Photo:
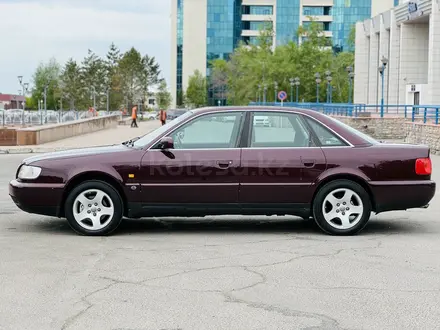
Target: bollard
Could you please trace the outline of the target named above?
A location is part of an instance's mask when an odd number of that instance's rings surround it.
[[[415,120],[415,109],[413,106],[412,111],[412,122],[416,121]]]
[[[435,111],[435,124],[438,125],[439,119],[439,108],[436,108]]]
[[[427,109],[425,106],[424,110],[424,114],[423,121],[425,124],[427,121]]]
[[[404,108],[405,118],[407,118],[407,105],[405,105]]]

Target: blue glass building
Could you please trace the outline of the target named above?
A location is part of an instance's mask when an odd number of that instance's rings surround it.
[[[322,1],[327,5],[319,5],[319,2],[312,0],[268,0],[263,3],[256,0],[204,0],[173,0],[177,10],[177,28],[176,55],[177,66],[175,90],[178,96],[186,85],[186,81],[193,72],[183,72],[192,71],[196,68],[209,78],[211,73],[211,61],[215,59],[227,59],[241,41],[250,44],[256,44],[260,30],[268,25],[273,27],[275,35],[274,41],[277,46],[290,42],[301,42],[302,37],[297,35],[298,27],[310,25],[310,16],[321,24],[325,34],[330,40],[335,51],[352,51],[348,42],[351,30],[356,22],[370,18],[372,13],[372,1],[381,8],[388,5],[392,7],[398,0],[335,0],[331,2]],[[224,91],[209,89],[209,104],[224,104]],[[200,55],[194,64],[194,54],[200,52],[206,52],[206,59],[205,63],[199,63],[205,56]],[[194,33],[200,29],[206,30],[206,44],[204,33]],[[185,59],[185,48],[190,55]],[[191,41],[188,45],[184,45],[184,40]],[[184,4],[188,6],[184,12]],[[201,20],[200,15],[206,15]]]
[[[297,31],[299,27],[300,23],[300,0],[277,0],[276,5],[276,39],[277,45],[285,44],[290,41],[298,41],[297,35]]]
[[[228,59],[238,44],[241,39],[242,23],[241,19],[242,7],[242,0],[207,0],[207,31],[206,50],[207,54],[206,69],[207,78],[211,72],[211,62],[216,59]],[[210,88],[208,90],[208,102],[210,105],[223,104],[225,101],[225,94],[222,88]]]
[[[352,29],[356,22],[365,20],[371,17],[371,0],[334,0],[334,4],[332,10],[332,14],[333,20],[329,30],[332,31],[332,36],[333,46],[336,51],[352,51],[348,42],[351,28]]]

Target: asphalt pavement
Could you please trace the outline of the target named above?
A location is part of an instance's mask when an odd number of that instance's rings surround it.
[[[437,329],[440,316],[440,193],[436,196],[430,209],[375,215],[361,235],[353,237],[332,237],[321,234],[312,223],[289,217],[274,218],[260,217],[211,217],[204,219],[148,219],[125,222],[115,236],[101,238],[81,237],[75,235],[64,220],[26,214],[18,210],[9,199],[7,184],[14,176],[18,164],[27,155],[0,155],[0,329],[109,329],[154,330],[235,329],[239,330],[272,329]],[[434,179],[440,183],[440,157],[434,156]]]

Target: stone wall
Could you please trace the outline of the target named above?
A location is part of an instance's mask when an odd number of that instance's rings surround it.
[[[63,123],[18,129],[16,131],[16,145],[20,146],[27,145],[37,145],[55,141],[79,135],[95,132],[97,131],[116,127],[120,119],[120,115],[110,115],[108,116],[96,117]]]
[[[440,154],[440,125],[417,123],[408,122],[404,124],[405,134],[405,142],[412,144],[419,144],[428,145],[431,149],[431,153],[436,154]]]
[[[15,129],[7,128],[0,128],[0,146],[8,146],[15,145],[16,143],[16,131]]]
[[[382,118],[372,117],[353,117],[333,116],[333,117],[350,126],[376,139],[389,139],[394,140],[403,139],[406,137],[407,133],[404,126],[407,121],[405,118],[391,117]]]

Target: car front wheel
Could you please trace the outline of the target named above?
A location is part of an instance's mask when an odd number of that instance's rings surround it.
[[[123,214],[123,201],[117,190],[107,183],[100,181],[87,181],[74,188],[69,194],[66,200],[65,207],[65,214],[68,221],[73,230],[82,235],[95,236],[99,236],[111,234],[118,227],[122,220]]]
[[[316,195],[313,205],[313,212],[315,220],[318,226],[325,232],[332,235],[353,235],[361,231],[369,221],[372,209],[370,198],[368,194],[362,186],[350,180],[337,180],[328,183],[321,188]]]

